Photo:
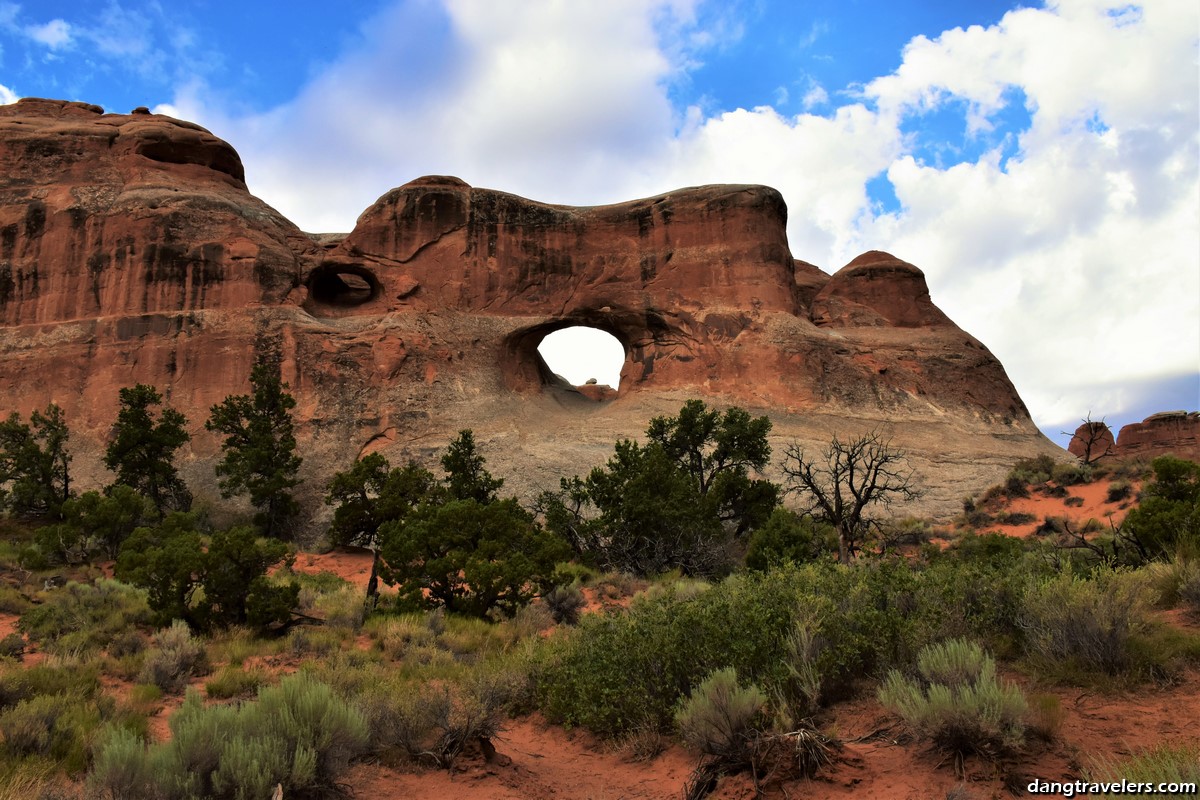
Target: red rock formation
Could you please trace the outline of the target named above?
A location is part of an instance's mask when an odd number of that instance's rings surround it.
[[[1076,429],[1068,446],[1068,452],[1087,463],[1092,463],[1102,458],[1112,456],[1115,452],[1115,441],[1112,433],[1107,424],[1102,421],[1086,421]]]
[[[964,493],[993,483],[1017,457],[1056,450],[1036,429],[998,360],[933,306],[921,271],[884,253],[866,253],[832,276],[792,257],[786,240],[786,208],[778,191],[762,186],[702,186],[617,205],[586,208],[547,205],[443,177],[422,178],[390,191],[367,209],[349,235],[308,236],[246,191],[239,157],[226,143],[195,125],[145,112],[117,116],[76,102],[26,100],[0,108],[0,409],[27,413],[53,399],[66,409],[81,466],[106,481],[97,458],[115,414],[117,388],[139,382],[155,384],[190,418],[194,436],[187,477],[204,494],[217,444],[201,427],[211,405],[232,392],[244,392],[254,358],[275,359],[297,397],[299,432],[316,498],[326,476],[366,449],[399,457],[426,455],[471,426],[501,475],[511,465],[514,488],[534,489],[603,461],[617,436],[639,436],[653,414],[674,413],[688,396],[739,404],[773,417],[777,441],[824,441],[832,431],[890,425],[930,475],[932,506],[952,509]],[[596,387],[560,387],[536,351],[545,334],[580,323],[615,335],[628,353],[616,398]]]
[[[1200,462],[1200,412],[1173,411],[1151,415],[1142,422],[1122,425],[1116,440],[1115,455],[1122,457],[1134,457],[1150,459],[1167,454]]]

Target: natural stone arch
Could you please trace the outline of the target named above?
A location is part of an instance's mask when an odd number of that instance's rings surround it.
[[[381,290],[380,281],[369,268],[353,265],[326,263],[312,270],[306,281],[308,292],[306,307],[310,312],[352,308],[364,305],[379,297]]]

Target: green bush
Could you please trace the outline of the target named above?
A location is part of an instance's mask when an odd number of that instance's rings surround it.
[[[204,644],[193,636],[186,623],[177,619],[171,626],[154,634],[154,645],[146,654],[139,681],[155,685],[167,693],[180,692],[192,678],[204,674],[207,670],[207,660]]]
[[[1167,783],[1183,783],[1200,784],[1200,742],[1188,741],[1163,743],[1137,752],[1130,757],[1118,763],[1103,761],[1097,766],[1096,775],[1088,775],[1088,780],[1101,781],[1122,781],[1156,784]],[[1116,797],[1116,794],[1105,794],[1100,797]]]
[[[99,671],[94,663],[70,662],[59,666],[42,664],[27,668],[16,665],[7,666],[0,671],[0,708],[6,708],[41,695],[70,695],[91,698],[99,689]]]
[[[214,699],[227,699],[252,695],[262,686],[269,682],[266,673],[257,669],[245,670],[240,667],[229,665],[205,684],[205,692],[208,697]]]
[[[716,756],[732,763],[748,761],[752,734],[761,727],[767,706],[767,697],[756,685],[739,686],[736,669],[728,668],[710,673],[678,708],[675,718],[681,737],[686,744],[704,754]]]
[[[746,567],[755,570],[763,570],[789,563],[802,564],[837,552],[837,534],[833,527],[827,523],[818,522],[810,515],[800,515],[789,509],[779,507],[774,510],[764,525],[753,532],[750,537],[745,560]]]
[[[45,592],[43,602],[27,610],[18,621],[18,629],[51,652],[102,649],[115,636],[130,626],[147,623],[150,618],[145,593],[118,581],[101,579],[92,584],[70,582],[64,587]]]
[[[0,712],[0,733],[3,737],[3,750],[7,755],[18,758],[41,757],[50,759],[72,774],[81,771],[87,766],[90,741],[104,718],[111,716],[116,706],[110,698],[69,693],[65,694],[37,694]]]
[[[1137,573],[1097,571],[1089,579],[1068,572],[1032,585],[1026,591],[1017,620],[1023,632],[1026,652],[1044,670],[1069,676],[1072,670],[1110,674],[1122,672],[1132,665],[1130,645],[1135,636],[1146,631],[1149,623],[1150,592],[1147,584]]]
[[[18,615],[22,615],[31,607],[31,603],[28,597],[18,589],[7,585],[0,585],[0,612]]]
[[[581,611],[586,605],[586,599],[580,588],[574,584],[566,586],[557,586],[542,596],[555,622],[562,624],[573,625],[577,624]]]
[[[1188,557],[1200,557],[1200,464],[1163,455],[1153,461],[1154,479],[1143,488],[1139,506],[1129,512],[1124,521],[1122,531],[1136,539],[1152,558],[1169,558],[1178,554]]]
[[[328,796],[337,793],[336,779],[367,746],[367,729],[361,714],[335,695],[329,687],[301,673],[284,679],[278,686],[260,689],[256,700],[237,706],[204,706],[198,693],[189,692],[184,704],[171,718],[172,741],[143,749],[129,736],[112,736],[99,750],[88,787],[102,796],[121,797],[131,800],[156,800],[164,796],[181,800],[238,800],[269,797],[276,786],[283,785],[285,797]]]
[[[1110,483],[1107,490],[1106,499],[1107,503],[1115,503],[1129,499],[1132,495],[1132,484],[1127,480],[1122,479]]]
[[[978,754],[994,757],[1015,750],[1023,743],[1026,705],[1023,695],[1015,685],[1001,683],[996,674],[995,661],[976,644],[967,640],[957,639],[924,647],[918,657],[917,678],[910,678],[898,671],[891,671],[878,693],[880,702],[903,719],[919,738],[932,740],[936,746],[957,755]]]
[[[1077,462],[1056,463],[1051,470],[1051,477],[1059,486],[1068,486],[1089,483],[1093,478],[1093,470],[1090,466]]]
[[[1184,562],[1180,570],[1178,589],[1178,595],[1180,600],[1191,615],[1200,618],[1200,562],[1196,561]]]
[[[0,657],[10,658],[17,660],[21,660],[24,656],[26,645],[24,638],[18,633],[11,633],[0,640]]]

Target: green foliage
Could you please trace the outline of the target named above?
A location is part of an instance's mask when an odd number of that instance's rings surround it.
[[[257,700],[237,706],[204,706],[198,694],[190,691],[184,704],[171,718],[172,741],[142,749],[130,736],[111,736],[100,749],[88,787],[102,796],[147,800],[169,797],[181,800],[239,800],[269,797],[276,785],[282,785],[286,797],[315,797],[336,794],[336,779],[367,746],[367,729],[361,714],[339,698],[326,686],[301,673],[284,679],[278,686],[259,689]]]
[[[240,667],[229,665],[205,684],[205,692],[208,697],[214,699],[227,699],[252,695],[263,685],[268,682],[266,673],[259,669],[246,670]]]
[[[21,634],[13,632],[0,639],[0,657],[21,660],[24,656],[26,645],[25,641]]]
[[[497,500],[497,492],[503,484],[503,480],[495,478],[485,469],[483,457],[478,453],[472,430],[461,430],[459,435],[448,447],[441,460],[442,466],[447,475],[446,484],[451,496],[458,500],[472,500],[481,505],[487,505]]]
[[[483,467],[483,459],[476,454],[471,431],[462,431],[442,462],[449,472],[445,480],[447,491],[430,491],[421,502],[379,526],[381,567],[380,575],[389,585],[398,584],[398,602],[409,607],[442,606],[448,611],[484,617],[494,609],[510,615],[545,588],[556,563],[566,556],[566,546],[558,536],[542,528],[513,498],[498,500],[493,495],[500,484]],[[402,471],[405,487],[427,484],[413,469]]]
[[[249,624],[261,628],[286,621],[297,604],[300,590],[298,584],[277,585],[265,577],[268,568],[282,559],[287,551],[286,544],[274,539],[259,540],[253,528],[243,527],[214,532],[206,550],[192,514],[170,514],[157,527],[136,529],[122,548],[114,568],[117,576],[147,590],[149,604],[162,624],[178,618],[197,628],[207,629]]]
[[[1028,496],[1028,487],[1042,485],[1051,479],[1057,464],[1049,455],[1043,454],[1034,458],[1018,461],[1009,472],[1005,482],[1005,488],[1009,497],[1021,497]]]
[[[1002,683],[997,677],[995,663],[978,645],[967,640],[957,639],[927,646],[920,651],[917,664],[918,678],[914,680],[897,671],[891,671],[878,693],[881,704],[902,717],[919,737],[931,740],[939,747],[960,756],[975,753],[994,757],[1017,749],[1024,740],[1026,701],[1016,685]]]
[[[1101,570],[1086,578],[1067,572],[1031,585],[1026,592],[1017,618],[1023,631],[1026,651],[1044,671],[1069,675],[1072,669],[1105,674],[1119,673],[1132,667],[1131,641],[1148,628],[1150,596],[1147,585],[1135,573]]]
[[[128,486],[117,484],[110,487],[105,494],[95,491],[90,491],[77,498],[66,501],[61,507],[63,522],[40,528],[35,532],[34,540],[40,550],[57,561],[69,564],[81,563],[98,554],[110,559],[116,557],[122,543],[137,528],[148,523],[155,513],[153,506],[147,499]]]
[[[767,481],[751,478],[751,471],[765,468],[770,452],[766,437],[771,425],[766,417],[752,418],[743,409],[731,408],[722,414],[695,400],[687,402],[676,417],[661,417],[651,420],[646,446],[626,439],[617,443],[607,465],[593,469],[586,479],[562,479],[559,493],[544,492],[537,502],[548,527],[569,541],[581,557],[598,562],[603,568],[643,575],[653,575],[677,569],[689,574],[711,576],[726,573],[731,565],[729,539],[763,524],[779,501],[779,487]]]
[[[70,582],[65,587],[46,591],[43,602],[27,610],[18,621],[18,629],[46,649],[56,652],[99,649],[108,644],[114,636],[131,625],[149,623],[150,615],[145,593],[115,580],[100,579],[93,584]]]
[[[755,570],[764,570],[787,563],[801,564],[818,559],[836,551],[837,535],[832,526],[817,521],[809,515],[800,515],[789,509],[777,507],[764,525],[754,531],[750,538],[745,560],[746,567]]]
[[[250,378],[252,395],[227,396],[221,403],[213,406],[205,428],[225,436],[222,446],[223,459],[215,466],[223,498],[245,494],[259,511],[254,519],[266,536],[281,537],[300,509],[290,491],[299,484],[298,472],[302,459],[297,455],[291,412],[296,402],[274,367],[261,362],[253,367]]]
[[[506,714],[516,700],[519,690],[511,679],[512,674],[501,671],[478,670],[452,685],[400,684],[393,682],[377,682],[354,695],[368,723],[373,749],[381,753],[391,751],[411,760],[451,770],[467,744],[495,737]]]
[[[411,510],[423,501],[432,501],[440,489],[432,473],[412,461],[400,468],[392,468],[381,454],[373,453],[355,461],[351,469],[334,475],[329,484],[325,504],[336,506],[329,534],[334,545],[372,548],[374,558],[367,588],[367,598],[373,602],[378,594],[378,586],[380,527],[386,523],[401,523]]]
[[[493,607],[510,614],[535,596],[565,552],[560,539],[538,526],[513,498],[482,505],[474,499],[418,506],[403,523],[387,523],[383,526],[382,577],[390,584],[398,584],[400,600],[416,607],[440,604],[449,611],[485,616]]]
[[[767,705],[766,695],[756,686],[740,687],[736,669],[727,668],[715,671],[705,678],[686,700],[681,703],[675,715],[675,721],[684,742],[702,753],[737,762],[747,760],[752,733],[760,728]]]
[[[1168,456],[1163,456],[1153,460],[1154,479],[1143,487],[1140,504],[1126,516],[1122,530],[1137,540],[1149,558],[1168,558],[1180,552],[1190,556],[1200,555],[1200,464]]]
[[[673,586],[637,597],[625,614],[584,616],[577,627],[551,638],[540,656],[537,687],[540,705],[550,718],[612,736],[648,727],[663,730],[669,726],[676,703],[712,671],[733,666],[744,680],[757,684],[771,697],[781,697],[795,719],[811,715],[820,703],[835,701],[862,679],[912,663],[923,643],[967,634],[985,637],[1009,648],[1021,633],[1016,624],[1024,587],[1041,563],[1019,554],[1004,562],[968,561],[949,554],[920,569],[901,562],[861,562],[849,568],[829,563],[793,565],[731,577],[701,593]]]
[[[1111,482],[1108,487],[1106,497],[1106,501],[1110,503],[1120,502],[1129,499],[1132,495],[1132,484],[1127,480],[1122,479]]]
[[[1093,470],[1091,466],[1077,462],[1067,462],[1063,463],[1056,463],[1051,470],[1051,479],[1060,486],[1068,486],[1089,483],[1093,478]]]
[[[582,609],[586,604],[586,599],[578,586],[573,584],[564,586],[557,586],[542,596],[555,622],[562,624],[573,625],[577,624]]]
[[[1189,783],[1195,785],[1200,784],[1200,743],[1193,741],[1166,742],[1136,752],[1128,758],[1118,763],[1103,761],[1098,766],[1096,776],[1088,776],[1090,781],[1124,781],[1151,784]],[[1106,794],[1101,797],[1117,797],[1117,794]]]
[[[111,714],[113,707],[110,700],[103,710],[96,699],[73,695],[55,695],[41,694],[22,701],[0,712],[0,734],[3,738],[3,750],[7,755],[19,758],[39,756],[53,760],[70,772],[80,772],[87,766],[89,741],[100,724],[103,717]]]
[[[97,668],[75,661],[69,661],[60,666],[41,665],[25,669],[18,665],[0,669],[0,736],[3,740],[0,750],[10,759],[44,759],[71,773],[78,773],[86,767],[90,743],[101,723],[114,719],[116,707],[114,702],[100,693]]]
[[[706,407],[701,400],[686,401],[677,416],[653,418],[647,430],[648,439],[661,447],[666,456],[690,477],[699,494],[718,519],[731,526],[737,537],[762,524],[781,499],[779,487],[765,480],[750,478],[750,469],[761,471],[768,464],[771,451],[767,438],[772,426],[767,416],[753,418],[743,408],[731,407],[723,413]]]
[[[1179,599],[1190,614],[1194,617],[1200,618],[1200,562],[1196,561],[1184,562],[1180,570],[1179,581],[1177,590]]]
[[[32,411],[29,425],[22,423],[16,411],[0,424],[0,511],[6,510],[19,517],[58,518],[63,504],[71,497],[69,466],[71,457],[66,448],[69,434],[61,408],[51,402],[43,412]]]
[[[146,654],[138,681],[154,685],[168,693],[176,693],[182,690],[192,678],[204,674],[208,668],[204,644],[193,636],[186,623],[177,619],[168,627],[155,634],[152,647]]]
[[[153,386],[139,384],[119,390],[120,408],[114,430],[114,439],[108,446],[104,459],[105,466],[117,474],[116,483],[128,486],[150,499],[160,514],[168,510],[185,510],[191,506],[191,494],[175,469],[173,459],[178,448],[190,440],[184,415],[169,407],[164,407],[155,421],[150,407],[161,405],[163,398]]]

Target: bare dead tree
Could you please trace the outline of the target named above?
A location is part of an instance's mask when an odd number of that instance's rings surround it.
[[[806,511],[834,525],[839,537],[839,562],[848,563],[862,537],[873,522],[866,514],[872,506],[890,507],[895,500],[914,500],[922,494],[914,484],[914,472],[908,465],[906,452],[896,447],[880,431],[872,431],[844,443],[836,435],[818,457],[810,457],[800,445],[792,444],[786,449],[783,468],[787,490],[795,493],[807,502]]]
[[[1089,412],[1082,421],[1082,425],[1073,434],[1062,430],[1061,435],[1071,435],[1070,443],[1078,442],[1082,452],[1081,461],[1089,465],[1108,455],[1112,454],[1115,443],[1112,433],[1103,417],[1098,421],[1093,421]]]

